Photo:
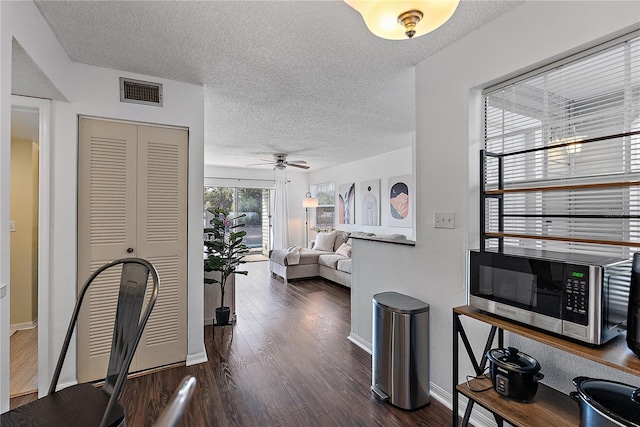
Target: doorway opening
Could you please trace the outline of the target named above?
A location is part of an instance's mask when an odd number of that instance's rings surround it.
[[[40,117],[38,108],[13,105],[11,111],[11,176],[10,199],[10,281],[11,285],[10,302],[10,398],[36,392],[38,388],[38,246],[39,225],[39,143]]]
[[[226,187],[216,186],[204,186],[204,226],[208,228],[211,215],[206,209],[221,207],[227,209],[235,216],[245,214],[244,222],[246,225],[244,229],[247,233],[243,242],[251,249],[249,253],[244,259],[248,261],[267,260],[268,255],[271,248],[270,205],[270,189],[260,188]]]

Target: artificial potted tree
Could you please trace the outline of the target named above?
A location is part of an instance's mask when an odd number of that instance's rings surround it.
[[[230,215],[229,210],[220,207],[207,209],[214,216],[210,221],[211,227],[204,230],[205,236],[204,243],[207,256],[204,261],[204,272],[219,272],[219,280],[210,276],[205,278],[205,284],[219,284],[221,296],[220,306],[215,309],[215,325],[228,325],[230,316],[230,307],[224,306],[225,287],[229,278],[233,274],[247,275],[248,271],[237,271],[238,266],[246,262],[243,258],[249,249],[243,242],[246,231],[244,230],[245,224],[240,221],[246,214],[235,217]]]

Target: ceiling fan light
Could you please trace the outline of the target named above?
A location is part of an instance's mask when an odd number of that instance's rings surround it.
[[[344,0],[347,4],[360,13],[369,30],[375,35],[384,39],[401,40],[426,34],[436,29],[449,20],[457,8],[460,0]],[[423,15],[416,19],[419,13]]]

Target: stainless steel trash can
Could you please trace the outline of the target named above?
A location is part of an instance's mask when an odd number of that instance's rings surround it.
[[[430,403],[429,380],[429,305],[423,301],[395,292],[385,292],[373,295],[373,331],[372,390],[381,400],[387,400],[393,405],[405,410],[415,410]]]

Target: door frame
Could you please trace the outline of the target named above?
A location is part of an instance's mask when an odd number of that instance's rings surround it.
[[[17,107],[37,110],[39,114],[39,165],[38,226],[38,396],[42,397],[47,394],[51,375],[50,363],[55,363],[57,355],[52,355],[50,361],[49,342],[49,330],[50,326],[49,305],[50,250],[50,201],[51,191],[50,187],[51,165],[51,136],[50,132],[51,126],[51,100],[12,95],[11,100],[11,108]],[[1,380],[9,382],[9,377]]]

